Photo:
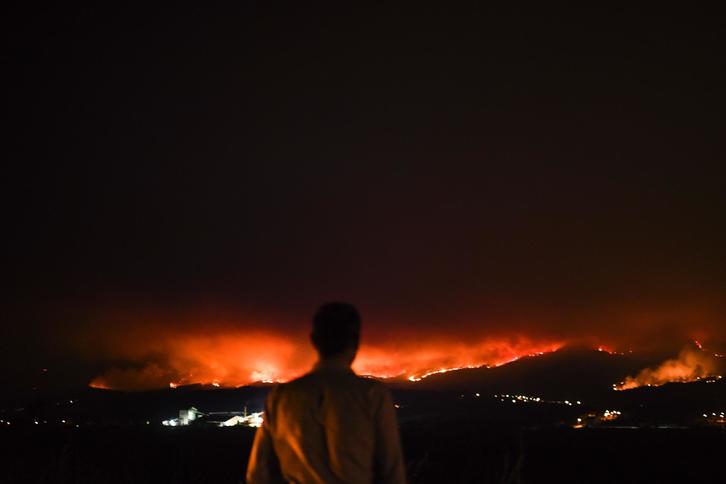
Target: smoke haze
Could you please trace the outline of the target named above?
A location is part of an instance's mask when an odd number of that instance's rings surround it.
[[[287,379],[307,369],[314,358],[308,340],[311,313],[324,301],[345,300],[359,306],[363,316],[363,346],[356,368],[363,373],[415,376],[442,368],[497,363],[570,344],[673,355],[693,338],[726,354],[726,195],[724,174],[726,91],[721,18],[711,15],[684,21],[682,8],[653,20],[653,11],[590,15],[580,23],[555,15],[523,15],[519,8],[482,3],[465,15],[443,4],[432,8],[391,3],[384,12],[339,1],[335,10],[302,4],[288,8],[274,2],[235,2],[228,12],[216,9],[118,9],[112,16],[97,8],[41,7],[28,1],[7,21],[8,116],[14,131],[7,136],[7,167],[0,184],[6,290],[1,293],[0,386],[15,385],[31,393],[39,380],[141,389],[195,381],[235,385],[256,380]]]
[[[619,390],[626,390],[643,386],[658,386],[672,382],[689,382],[708,377],[715,376],[720,377],[726,366],[720,358],[697,349],[685,347],[676,358],[667,360],[655,368],[646,368],[636,375],[627,377],[625,381],[616,387]]]

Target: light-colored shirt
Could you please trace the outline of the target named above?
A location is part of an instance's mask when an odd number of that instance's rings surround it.
[[[262,484],[278,482],[303,483],[405,483],[405,473],[396,415],[390,392],[381,382],[355,375],[351,368],[319,363],[313,371],[302,377],[276,387],[267,398],[263,423],[256,434],[248,465],[247,480],[248,484]]]

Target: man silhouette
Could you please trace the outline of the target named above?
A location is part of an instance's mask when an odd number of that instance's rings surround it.
[[[360,336],[360,317],[355,307],[347,303],[329,303],[321,306],[314,315],[311,340],[320,357],[313,370],[300,378],[276,387],[267,398],[263,423],[256,434],[248,465],[247,480],[249,484],[280,482],[307,483],[405,483],[405,475],[395,412],[390,393],[381,383],[371,379],[358,377],[350,368],[357,352]]]

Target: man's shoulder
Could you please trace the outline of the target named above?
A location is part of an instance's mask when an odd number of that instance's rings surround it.
[[[367,401],[376,405],[379,405],[390,399],[390,390],[384,383],[377,379],[369,377],[354,375],[354,385],[356,388],[356,392],[360,395],[364,395]]]
[[[270,392],[269,398],[274,399],[278,398],[283,395],[303,393],[312,390],[316,385],[317,378],[315,372],[310,372],[286,382],[277,384]]]
[[[355,375],[357,384],[361,386],[369,389],[373,391],[388,391],[388,390],[384,383],[377,379],[372,377],[363,376]]]
[[[283,391],[286,389],[293,389],[299,387],[306,387],[310,385],[314,380],[315,375],[314,372],[309,372],[286,382],[277,385],[277,391]]]
[[[289,381],[278,385],[271,391],[276,394],[284,394],[289,392],[293,393],[306,390],[333,382],[338,383],[374,394],[387,393],[389,390],[382,382],[374,378],[358,375],[352,372],[338,373],[331,373],[313,371]]]
[[[291,391],[301,388],[305,388],[309,386],[310,380],[310,375],[309,373],[286,382],[279,383],[272,388],[270,392],[270,396],[273,397]]]

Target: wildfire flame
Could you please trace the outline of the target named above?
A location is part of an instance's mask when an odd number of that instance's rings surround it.
[[[692,348],[685,348],[676,358],[667,360],[656,368],[646,368],[637,375],[627,377],[622,383],[612,386],[616,390],[626,390],[644,386],[659,386],[667,383],[678,382],[690,382],[712,377],[720,378],[717,361],[709,354]]]
[[[288,339],[267,334],[231,334],[203,337],[176,338],[164,344],[163,352],[167,358],[142,365],[126,368],[112,368],[91,382],[91,387],[131,390],[140,390],[167,387],[175,388],[179,386],[198,383],[215,386],[236,387],[258,382],[269,383],[287,381],[308,371],[315,359],[313,351],[307,344],[294,344]],[[523,357],[555,351],[564,345],[558,342],[533,342],[525,338],[510,339],[492,339],[466,344],[451,342],[427,343],[403,343],[390,346],[370,344],[362,346],[352,368],[359,374],[382,378],[403,378],[415,382],[432,375],[464,368],[475,368],[487,366],[499,366]]]
[[[104,333],[94,340],[86,340],[83,351],[93,351],[106,361],[125,362],[111,367],[90,382],[90,386],[103,389],[146,390],[201,384],[217,387],[237,387],[255,383],[284,382],[306,373],[314,365],[315,353],[308,340],[307,325],[287,325],[291,329],[283,331],[264,321],[234,323],[224,320],[200,324],[196,316],[177,324],[163,319],[159,322],[143,320],[144,324],[123,325],[124,331]],[[412,332],[396,329],[384,330],[364,334],[364,340],[353,366],[358,374],[380,378],[393,378],[415,382],[434,375],[462,369],[499,366],[524,357],[556,351],[566,345],[585,345],[611,355],[626,355],[610,340],[575,338],[527,337],[520,333],[488,335],[471,330],[464,335],[459,332]],[[696,349],[699,343],[711,343],[700,338],[676,359],[667,361],[658,367],[646,369],[615,386],[619,391],[644,385],[660,385],[672,381],[690,381],[722,373],[718,369],[725,362],[710,351]],[[124,321],[129,318],[123,314],[118,320]]]

